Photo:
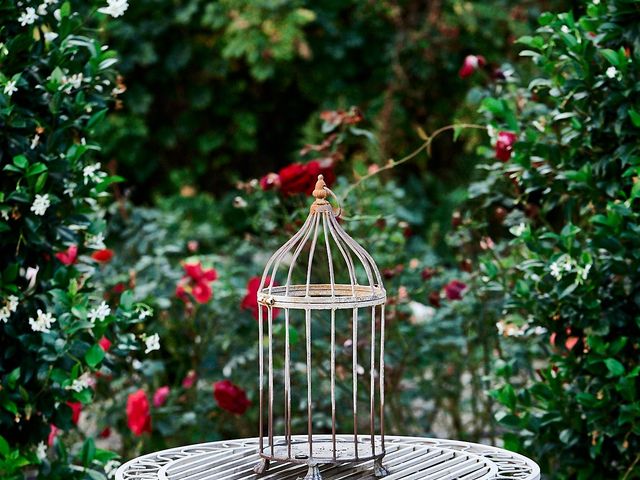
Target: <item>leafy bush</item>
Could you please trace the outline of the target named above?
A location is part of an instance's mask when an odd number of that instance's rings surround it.
[[[97,449],[91,437],[70,452],[58,438],[66,431],[69,439],[79,438],[75,428],[81,411],[94,401],[93,377],[103,365],[109,365],[112,354],[127,354],[139,348],[139,340],[122,332],[138,320],[142,306],[135,304],[128,292],[117,307],[104,301],[92,278],[113,253],[104,246],[105,220],[101,203],[107,196],[105,191],[117,178],[104,173],[94,157],[99,147],[90,139],[105,116],[117,88],[114,52],[100,43],[86,22],[95,7],[85,2],[48,2],[38,5],[3,1],[0,11],[3,20],[0,32],[0,125],[0,163],[3,172],[0,178],[0,379],[0,477],[21,479],[24,472],[38,471],[49,478],[102,478],[102,464],[112,469],[114,453]],[[111,341],[115,347],[105,354]]]
[[[480,270],[475,278],[485,297],[498,302],[493,314],[509,343],[524,342],[527,353],[516,358],[505,356],[496,367],[503,384],[493,392],[504,408],[498,418],[513,431],[505,436],[506,446],[527,452],[557,478],[639,478],[640,416],[638,349],[640,345],[638,227],[638,167],[640,160],[639,47],[637,2],[615,1],[589,3],[584,14],[577,19],[570,13],[542,15],[537,33],[518,40],[526,48],[523,52],[541,71],[524,90],[514,80],[507,89],[484,99],[481,106],[494,130],[495,150],[480,149],[490,161],[482,165],[482,180],[470,186],[471,202],[463,219],[467,228],[457,237],[477,246],[482,236],[493,238],[490,254],[480,254]]]

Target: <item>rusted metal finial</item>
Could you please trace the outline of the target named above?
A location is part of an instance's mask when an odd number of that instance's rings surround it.
[[[320,174],[314,188],[312,194],[316,199],[315,204],[326,204],[326,198],[328,194],[326,190],[326,183],[324,182],[324,178],[322,174]]]

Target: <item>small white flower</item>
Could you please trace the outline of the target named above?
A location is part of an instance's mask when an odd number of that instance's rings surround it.
[[[19,304],[19,300],[17,296],[13,295],[10,295],[7,299],[6,303],[8,308],[11,312],[15,312],[16,311]]]
[[[96,164],[85,166],[83,169],[84,184],[86,185],[89,181],[100,182],[102,178],[107,175],[105,173],[100,171],[101,166],[100,162],[94,163]]]
[[[143,338],[146,346],[145,353],[146,354],[150,353],[152,351],[161,349],[160,348],[160,342],[159,335],[156,333],[150,336],[144,336]]]
[[[99,306],[93,309],[89,312],[87,316],[93,325],[97,321],[103,321],[111,312],[110,308],[104,300]]]
[[[53,5],[58,3],[58,0],[44,0],[44,4],[49,5]]]
[[[22,13],[18,19],[18,20],[21,24],[21,26],[24,26],[32,24],[37,20],[38,16],[34,8],[32,7],[27,7],[25,12]]]
[[[36,450],[36,456],[40,462],[45,460],[47,456],[47,447],[44,442],[40,441],[37,445]]]
[[[77,188],[77,184],[75,182],[69,181],[65,179],[64,181],[64,185],[65,189],[64,188],[63,194],[68,195],[66,196],[72,197],[74,196],[74,192]]]
[[[43,3],[38,6],[37,11],[38,15],[43,16],[45,16],[47,13],[47,4],[45,3]]]
[[[44,36],[46,42],[50,42],[56,39],[59,35],[55,32],[45,32]]]
[[[6,210],[0,210],[0,216],[1,216],[3,220],[8,221],[9,219],[9,212]]]
[[[7,47],[6,46],[3,42],[0,42],[0,53],[4,55],[8,55],[9,52]]]
[[[567,25],[563,25],[561,28],[561,31],[564,33],[568,34],[570,31],[569,27]]]
[[[589,263],[583,268],[581,274],[581,278],[584,280],[586,280],[592,267],[592,264]]]
[[[37,311],[37,319],[29,318],[29,323],[31,327],[34,332],[41,332],[45,333],[50,332],[51,325],[56,322],[56,318],[52,316],[52,314],[47,312],[47,313],[42,312],[39,308]]]
[[[76,88],[76,89],[80,88],[83,80],[83,75],[80,71],[80,73],[74,74],[68,77],[64,75],[61,80],[62,88],[66,86],[70,86],[72,88]]]
[[[30,147],[32,150],[36,148],[39,143],[40,138],[39,134],[36,134],[32,139]]]
[[[612,66],[608,68],[607,69],[605,73],[605,74],[607,77],[612,79],[616,77],[618,73],[618,70],[613,66]]]
[[[27,290],[30,290],[34,288],[37,277],[39,270],[39,266],[35,266],[37,267],[28,267],[24,273],[23,275],[28,282],[28,285]]]
[[[4,90],[4,94],[10,96],[12,96],[18,89],[16,85],[16,81],[14,80],[9,80],[5,85]]]
[[[0,309],[0,322],[7,323],[7,322],[11,315],[11,311],[10,311],[9,307],[5,306],[1,308]]]
[[[49,195],[47,194],[41,195],[37,193],[35,199],[30,209],[36,215],[43,216],[50,205]]]
[[[236,196],[233,201],[233,206],[236,208],[244,208],[248,205],[245,199],[240,196]]]
[[[107,248],[104,242],[104,236],[101,232],[96,235],[87,235],[87,238],[85,244],[88,248],[98,250]]]
[[[153,311],[151,308],[145,307],[138,307],[135,311],[139,313],[139,320],[142,321],[147,317],[151,315],[152,315]]]
[[[550,269],[550,273],[556,280],[560,280],[562,277],[562,275],[559,264],[555,262],[551,264]]]
[[[67,390],[72,390],[76,392],[80,392],[91,386],[91,382],[90,378],[86,373],[80,377],[74,380],[71,385],[64,388]]]
[[[520,224],[511,228],[510,231],[514,236],[519,237],[524,233],[526,229],[526,225],[524,223],[520,223]]]
[[[56,9],[53,14],[55,19],[58,21],[61,21],[61,11],[60,9]]]
[[[98,11],[102,13],[107,14],[115,18],[121,16],[125,13],[129,6],[128,1],[126,0],[107,0],[107,6],[98,9]]]
[[[116,460],[109,460],[105,465],[104,470],[105,468],[105,473],[109,479],[114,478],[116,472],[118,468],[121,464]]]
[[[593,0],[593,4],[595,5],[599,5],[600,4],[600,0]]]

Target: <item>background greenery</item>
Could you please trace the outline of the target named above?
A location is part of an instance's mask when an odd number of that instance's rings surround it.
[[[4,2],[0,30],[0,68],[2,283],[2,308],[13,294],[20,305],[1,325],[0,474],[13,479],[38,473],[45,478],[103,478],[113,474],[115,453],[127,458],[163,447],[257,433],[256,321],[248,304],[250,279],[260,274],[268,256],[300,227],[310,201],[303,193],[311,167],[322,169],[344,206],[344,228],[372,253],[383,273],[389,297],[387,347],[387,421],[389,433],[445,436],[502,445],[535,458],[550,478],[640,478],[640,416],[637,215],[640,109],[638,91],[640,3],[633,0],[603,0],[594,2],[526,1],[200,1],[138,0],[117,18],[100,11],[102,2],[53,2],[31,25],[18,19],[30,3]],[[214,393],[214,383],[227,378],[246,393],[233,398],[242,413],[232,413]],[[50,332],[33,332],[28,321],[41,308],[58,318]],[[111,310],[103,322],[87,323],[87,313],[104,300]],[[37,193],[52,199],[43,217],[30,209]],[[103,232],[114,258],[97,256],[95,236]],[[195,264],[214,269],[208,280],[193,280],[188,270]],[[84,372],[92,385],[77,392],[64,387]],[[27,353],[37,356],[40,369],[19,360]],[[148,349],[147,339],[158,332],[160,349]],[[34,281],[24,277],[29,266],[41,268]],[[68,403],[82,403],[79,421]],[[68,257],[70,245],[79,247],[74,263]],[[62,431],[49,443],[51,424]],[[314,411],[330,411],[320,398]],[[13,79],[18,90],[10,95],[6,86]],[[476,56],[469,73],[459,70]],[[82,72],[78,86],[68,78]]]

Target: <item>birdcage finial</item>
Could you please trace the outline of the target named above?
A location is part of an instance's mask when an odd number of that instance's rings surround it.
[[[326,198],[328,194],[325,188],[326,186],[323,175],[320,174],[314,188],[312,194],[316,199],[315,204],[326,204]]]

